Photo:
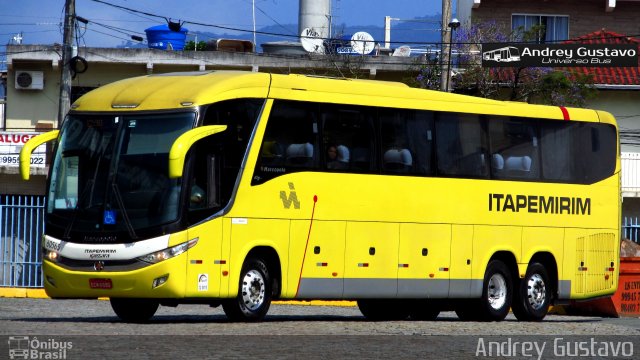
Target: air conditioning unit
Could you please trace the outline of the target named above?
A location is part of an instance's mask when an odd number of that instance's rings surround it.
[[[15,80],[15,88],[21,90],[42,90],[44,87],[44,75],[42,71],[16,71]]]

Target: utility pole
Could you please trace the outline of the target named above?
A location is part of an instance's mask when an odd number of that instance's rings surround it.
[[[74,32],[75,18],[75,0],[66,0],[65,7],[65,14],[63,38],[61,71],[60,86],[59,105],[57,121],[58,121],[58,128],[60,128],[67,112],[70,110],[70,104],[72,80],[70,65],[70,63],[72,56],[72,49]]]
[[[441,91],[449,91],[448,87],[449,67],[448,65],[450,60],[449,58],[450,40],[449,31],[453,31],[448,26],[451,20],[452,12],[451,0],[442,0],[441,41],[441,50],[440,54],[441,64],[440,62],[441,76],[440,87]]]

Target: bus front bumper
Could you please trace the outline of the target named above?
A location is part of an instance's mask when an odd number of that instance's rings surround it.
[[[75,271],[61,266],[47,259],[43,260],[44,285],[47,295],[52,298],[88,298],[111,297],[146,298],[183,298],[185,294],[186,255],[182,254],[173,258],[135,270],[118,272],[111,272],[106,269],[99,271]]]

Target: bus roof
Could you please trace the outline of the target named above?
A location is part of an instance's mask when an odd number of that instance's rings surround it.
[[[157,74],[120,80],[89,92],[76,101],[71,110],[85,112],[145,111],[192,108],[197,106],[234,98],[269,98],[402,108],[529,117],[535,117],[565,120],[600,121],[597,112],[592,110],[500,101],[444,92],[412,88],[400,83],[371,80],[344,79],[292,74],[288,75],[238,71],[206,71]]]

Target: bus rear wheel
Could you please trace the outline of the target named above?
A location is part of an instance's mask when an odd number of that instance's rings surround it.
[[[110,303],[117,316],[124,322],[139,323],[143,323],[148,321],[153,317],[159,306],[159,302],[149,299],[125,298],[110,298]]]
[[[254,258],[250,258],[246,262],[243,267],[240,278],[239,288],[239,292],[236,298],[225,301],[221,304],[225,313],[229,320],[234,321],[255,322],[263,320],[269,309],[272,296],[272,281],[267,267],[263,260]]]
[[[405,320],[409,317],[410,311],[406,304],[399,302],[401,301],[386,299],[361,299],[357,301],[359,309],[363,315],[368,320],[374,321],[397,320]]]
[[[550,283],[547,271],[543,265],[539,263],[531,263],[528,268],[525,277],[521,280],[518,292],[512,308],[514,314],[519,321],[541,321],[546,315],[548,311],[551,299],[551,292]]]

